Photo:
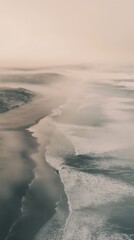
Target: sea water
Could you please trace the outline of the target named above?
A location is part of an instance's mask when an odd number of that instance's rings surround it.
[[[60,175],[61,180],[64,186],[64,190],[66,195],[69,214],[67,214],[67,207],[62,196],[57,205],[55,214],[41,229],[35,237],[35,240],[91,240],[127,240],[134,239],[134,143],[134,86],[133,73],[118,71],[93,71],[89,70],[83,71],[73,71],[67,72],[66,82],[68,94],[65,102],[48,116],[44,118],[36,125],[32,129],[40,144],[43,145],[43,136],[46,137],[46,129],[50,131],[48,135],[49,137],[48,144],[44,151],[44,154],[49,165],[56,169]]]

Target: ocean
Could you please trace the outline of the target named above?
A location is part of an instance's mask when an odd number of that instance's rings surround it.
[[[1,82],[2,86],[8,85],[13,86],[17,83],[17,87],[24,87],[38,93],[43,94],[43,98],[34,105],[34,122],[24,117],[30,109],[23,112],[23,134],[27,134],[25,138],[29,137],[27,141],[35,143],[31,146],[30,160],[24,155],[26,170],[31,160],[30,171],[34,175],[25,181],[26,186],[22,193],[19,207],[21,211],[12,223],[12,227],[7,228],[7,233],[4,235],[6,240],[98,240],[130,240],[134,239],[134,133],[134,71],[130,68],[118,68],[92,67],[80,69],[71,67],[73,68],[52,69],[53,74],[47,83],[41,79],[48,79],[48,73],[43,73],[39,82],[40,73],[30,75],[25,77],[19,82],[13,80]],[[11,130],[10,123],[6,120],[4,124],[2,119],[2,128],[9,132],[15,131],[14,123]],[[17,131],[22,131],[22,122],[17,121]],[[13,114],[19,110],[19,108],[15,110],[10,110],[7,114]],[[19,181],[17,177],[15,184]],[[5,118],[2,112],[2,118]],[[56,77],[57,81],[53,81]],[[27,171],[23,168],[23,172]]]

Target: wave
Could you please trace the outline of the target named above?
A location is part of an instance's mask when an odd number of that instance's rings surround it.
[[[34,233],[32,237],[36,240],[48,239],[53,240],[88,240],[92,239],[99,240],[114,240],[133,239],[133,225],[129,222],[129,217],[134,220],[131,214],[134,195],[133,183],[134,183],[133,145],[134,139],[133,132],[134,128],[129,106],[126,107],[126,102],[132,102],[133,92],[112,81],[108,84],[107,82],[91,84],[88,80],[79,82],[79,78],[76,87],[73,80],[73,86],[69,87],[70,81],[66,90],[70,90],[67,101],[63,104],[64,101],[60,101],[61,106],[53,109],[51,113],[29,129],[33,137],[37,139],[38,145],[38,152],[31,156],[36,163],[36,167],[34,170],[34,179],[28,186],[27,194],[23,197],[22,206],[22,219],[25,223],[23,226],[27,229],[26,222],[33,223]],[[56,96],[59,94],[58,88],[61,84],[57,85]],[[55,92],[55,84],[51,90]],[[26,216],[30,217],[27,222]],[[129,108],[129,113],[125,111]],[[40,217],[41,222],[37,222]],[[30,240],[31,236],[26,238]],[[62,89],[66,88],[62,85]],[[129,213],[127,216],[127,209]]]
[[[43,239],[43,240],[47,239],[70,240],[81,239],[88,240],[93,238],[97,240],[104,239],[110,240],[111,239],[131,239],[131,236],[121,233],[113,232],[113,226],[108,225],[108,220],[115,204],[121,201],[123,201],[128,197],[134,197],[134,191],[133,186],[127,184],[119,180],[112,179],[103,175],[87,173],[81,171],[77,168],[70,166],[66,165],[66,158],[69,156],[78,156],[80,151],[79,146],[83,146],[83,139],[79,138],[81,141],[79,145],[74,145],[73,137],[66,133],[67,131],[62,131],[69,128],[69,126],[65,124],[63,128],[63,124],[55,123],[56,111],[49,118],[41,120],[38,126],[40,130],[45,129],[49,130],[49,121],[52,124],[51,129],[53,129],[53,133],[49,141],[45,155],[46,156],[46,160],[53,168],[57,169],[59,173],[64,186],[65,191],[68,199],[69,209],[70,213],[68,217],[64,210],[61,206],[57,206],[55,215],[53,217],[39,232],[35,238],[36,240]],[[72,126],[73,128],[73,132],[77,133],[76,128],[78,129],[78,126],[70,125],[69,134],[70,132],[72,135]],[[62,113],[57,109],[57,114],[58,116]],[[104,157],[104,152],[101,152],[102,156]],[[81,153],[81,154],[85,154],[85,151]],[[90,151],[88,147],[88,154]],[[112,148],[112,150],[116,148]]]

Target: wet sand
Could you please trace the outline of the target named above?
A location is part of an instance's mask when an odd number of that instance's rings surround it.
[[[33,101],[13,110],[0,114],[0,130],[1,134],[0,141],[0,183],[1,184],[0,191],[0,240],[32,240],[34,236],[44,224],[46,222],[52,217],[55,212],[56,204],[60,199],[61,194],[64,194],[63,184],[62,184],[58,173],[46,163],[44,153],[40,154],[38,150],[39,144],[34,136],[26,128],[37,122],[43,117],[48,115],[54,107],[55,108],[61,104],[61,99],[56,101],[56,99],[52,101],[47,97],[45,98],[40,96],[34,99]],[[42,162],[42,175],[35,178],[35,170],[38,166],[39,158]],[[53,187],[54,190],[56,186],[55,195],[51,194],[48,190],[48,185]],[[33,156],[36,155],[36,162]]]
[[[35,164],[31,157],[30,158],[31,153],[35,152],[37,146],[36,139],[32,138],[30,132],[23,130],[17,131],[7,131],[1,131],[0,158],[0,165],[2,168],[0,176],[0,234],[0,239],[5,239],[6,236],[10,228],[13,223],[21,214],[21,201],[23,194],[24,196],[28,187],[28,183],[34,178],[33,169],[35,166]]]

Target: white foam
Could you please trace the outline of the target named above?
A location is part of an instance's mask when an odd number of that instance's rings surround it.
[[[119,181],[109,179],[108,177],[83,173],[73,169],[65,165],[63,159],[57,155],[57,157],[52,157],[50,149],[53,149],[53,153],[56,153],[56,149],[54,150],[50,143],[47,151],[46,158],[49,164],[59,169],[60,175],[63,183],[65,187],[65,191],[67,195],[70,208],[70,214],[65,225],[61,227],[61,225],[54,229],[54,236],[52,231],[51,235],[48,235],[48,228],[51,233],[51,229],[55,221],[59,221],[57,218],[57,212],[51,222],[45,226],[41,231],[44,237],[37,239],[44,239],[73,240],[92,240],[94,235],[98,231],[100,231],[95,239],[105,239],[109,240],[116,239],[114,240],[132,239],[125,235],[115,233],[111,234],[107,232],[101,232],[105,226],[107,220],[109,216],[109,212],[104,214],[99,211],[100,207],[101,207],[121,201],[126,197],[134,196],[134,191],[133,187]],[[52,143],[55,141],[53,139]]]
[[[66,190],[70,200],[71,204],[71,208],[74,210],[80,210],[81,208],[90,207],[95,207],[99,205],[104,205],[108,203],[116,202],[123,198],[123,197],[130,196],[134,196],[134,191],[133,187],[127,185],[127,184],[113,180],[111,180],[108,178],[101,176],[97,175],[93,175],[75,171],[72,169],[68,168],[64,168],[61,172],[61,176],[66,187]]]
[[[97,229],[102,228],[105,222],[105,218],[104,218],[100,215],[89,211],[88,213],[80,211],[82,212],[75,211],[70,214],[66,227],[63,235],[62,240],[82,240],[80,239],[88,240],[92,239],[93,235],[93,234]]]
[[[106,229],[107,220],[110,216],[111,206],[118,202],[122,201],[127,197],[134,197],[134,189],[132,186],[118,180],[113,180],[102,175],[92,174],[81,172],[73,168],[66,165],[64,161],[65,156],[73,152],[74,151],[73,146],[74,146],[76,154],[88,154],[92,153],[97,154],[119,150],[121,150],[133,144],[134,140],[133,131],[134,130],[133,123],[130,122],[126,112],[120,112],[127,107],[120,102],[126,100],[124,99],[107,96],[99,95],[98,91],[92,93],[92,89],[90,87],[86,88],[85,82],[81,83],[82,88],[70,95],[69,100],[61,107],[53,111],[50,117],[40,122],[39,131],[40,144],[43,144],[43,136],[48,131],[49,139],[46,153],[45,153],[47,162],[59,171],[65,190],[68,200],[70,214],[66,222],[64,210],[57,206],[56,213],[53,217],[41,230],[35,239],[38,240],[44,240],[48,239],[55,240],[128,240],[132,239],[124,234],[120,234]],[[123,159],[117,164],[111,160],[108,163],[104,160],[97,165],[105,169],[115,165],[123,166]],[[109,211],[100,211],[100,209],[106,207]],[[97,123],[102,121],[102,124],[95,125],[94,120]],[[89,120],[89,124],[84,122],[84,120]],[[52,124],[49,125],[49,119]],[[48,130],[50,125],[50,132]]]
[[[65,165],[64,161],[64,157],[69,151],[69,139],[67,134],[66,142],[63,136],[58,133],[58,131],[55,131],[48,146],[46,154],[46,159],[50,165],[54,167],[59,170],[62,181],[65,187],[65,191],[67,195],[69,204],[70,214],[65,225],[61,227],[61,225],[54,229],[54,235],[52,230],[51,235],[48,235],[48,228],[51,233],[51,229],[55,221],[60,221],[56,218],[58,217],[57,212],[54,217],[41,231],[44,237],[43,239],[74,240],[88,240],[93,239],[94,234],[99,230],[101,231],[105,225],[108,215],[106,214],[99,213],[98,209],[103,206],[121,201],[126,197],[134,196],[134,191],[133,187],[119,181],[113,180],[107,177],[85,173],[76,170],[70,167]],[[113,233],[115,234],[110,235],[110,233],[105,232],[101,233],[94,240],[101,239],[115,239],[119,240],[125,239],[124,236],[128,239],[132,239],[128,237],[129,236]],[[77,127],[72,125],[66,126],[68,128],[70,134],[77,132]],[[60,141],[56,136],[62,136],[62,141]],[[60,128],[61,124],[56,125]],[[80,141],[80,146],[82,143]]]
[[[109,234],[104,232],[100,234],[101,235],[97,237],[96,240],[132,240],[132,238],[125,234],[113,233],[115,234]]]
[[[94,234],[98,231],[100,231],[97,238],[94,238],[96,240],[107,239],[111,240],[113,239],[117,240],[130,239],[132,239],[128,237],[124,238],[125,235],[117,234],[108,235],[108,233],[106,232],[101,233],[101,230],[105,226],[108,216],[107,214],[103,214],[99,211],[99,207],[106,206],[106,204],[109,204],[123,200],[124,197],[130,196],[134,196],[134,188],[118,181],[111,180],[107,178],[83,173],[75,171],[74,170],[64,166],[64,168],[60,168],[60,175],[65,186],[65,190],[67,194],[70,206],[70,214],[66,222],[61,221],[61,216],[65,212],[61,213],[58,208],[56,213],[49,223],[43,227],[39,234],[37,239],[66,240],[89,240],[93,238]]]

